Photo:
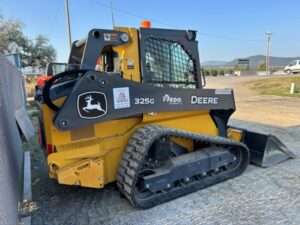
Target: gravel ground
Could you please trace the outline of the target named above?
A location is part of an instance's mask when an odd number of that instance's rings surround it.
[[[267,169],[251,166],[247,170],[242,176],[213,186],[147,210],[138,210],[131,207],[127,200],[120,196],[114,183],[102,190],[99,190],[59,185],[54,181],[48,178],[43,155],[36,142],[33,142],[26,147],[32,150],[33,200],[38,204],[38,209],[33,214],[32,225],[91,225],[106,224],[151,225],[176,225],[196,224],[215,225],[255,225],[260,224],[269,225],[300,225],[300,158],[290,160]],[[295,154],[300,155],[300,125],[285,127],[277,127],[256,123],[237,120],[232,120],[231,124],[253,130],[277,135]]]

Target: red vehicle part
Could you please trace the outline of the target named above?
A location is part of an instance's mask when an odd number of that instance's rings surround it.
[[[41,75],[37,77],[36,80],[36,84],[39,88],[43,88],[45,84],[45,82],[51,78],[53,76]]]

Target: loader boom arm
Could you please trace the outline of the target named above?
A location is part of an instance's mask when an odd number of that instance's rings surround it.
[[[187,89],[161,88],[122,79],[119,74],[109,74],[92,71],[87,72],[77,81],[72,90],[70,90],[67,98],[56,114],[54,121],[56,127],[63,130],[67,130],[81,127],[98,122],[140,115],[144,113],[203,110],[227,110],[232,113],[235,109],[233,94],[231,89],[216,90],[212,89]],[[101,104],[103,111],[92,109],[94,112],[89,117],[89,112],[85,112],[87,104],[86,97],[93,98],[93,104]],[[55,87],[50,92],[58,98],[64,97],[55,92]],[[63,91],[60,93],[65,94],[65,89],[60,86],[56,92]]]

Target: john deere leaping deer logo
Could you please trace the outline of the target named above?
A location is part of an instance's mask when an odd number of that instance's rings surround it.
[[[97,110],[105,113],[105,110],[102,109],[100,102],[95,103],[97,104],[92,104],[93,99],[91,95],[87,95],[89,96],[85,97],[86,105],[87,106],[83,107],[83,109],[85,112],[89,112],[93,110]]]
[[[77,107],[79,115],[81,118],[90,119],[94,119],[103,116],[107,113],[107,106],[106,97],[104,93],[100,92],[87,92],[80,94],[78,97],[77,103]]]

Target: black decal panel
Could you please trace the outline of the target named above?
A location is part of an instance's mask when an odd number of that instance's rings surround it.
[[[158,112],[173,112],[197,110],[235,110],[234,98],[232,90],[228,90],[223,93],[216,93],[214,89],[191,89],[169,88],[153,87],[152,85],[135,82],[128,80],[122,79],[119,74],[109,74],[90,71],[81,78],[70,92],[62,107],[57,113],[54,120],[56,127],[63,130],[73,129],[99,122],[135,116],[145,113]]]

